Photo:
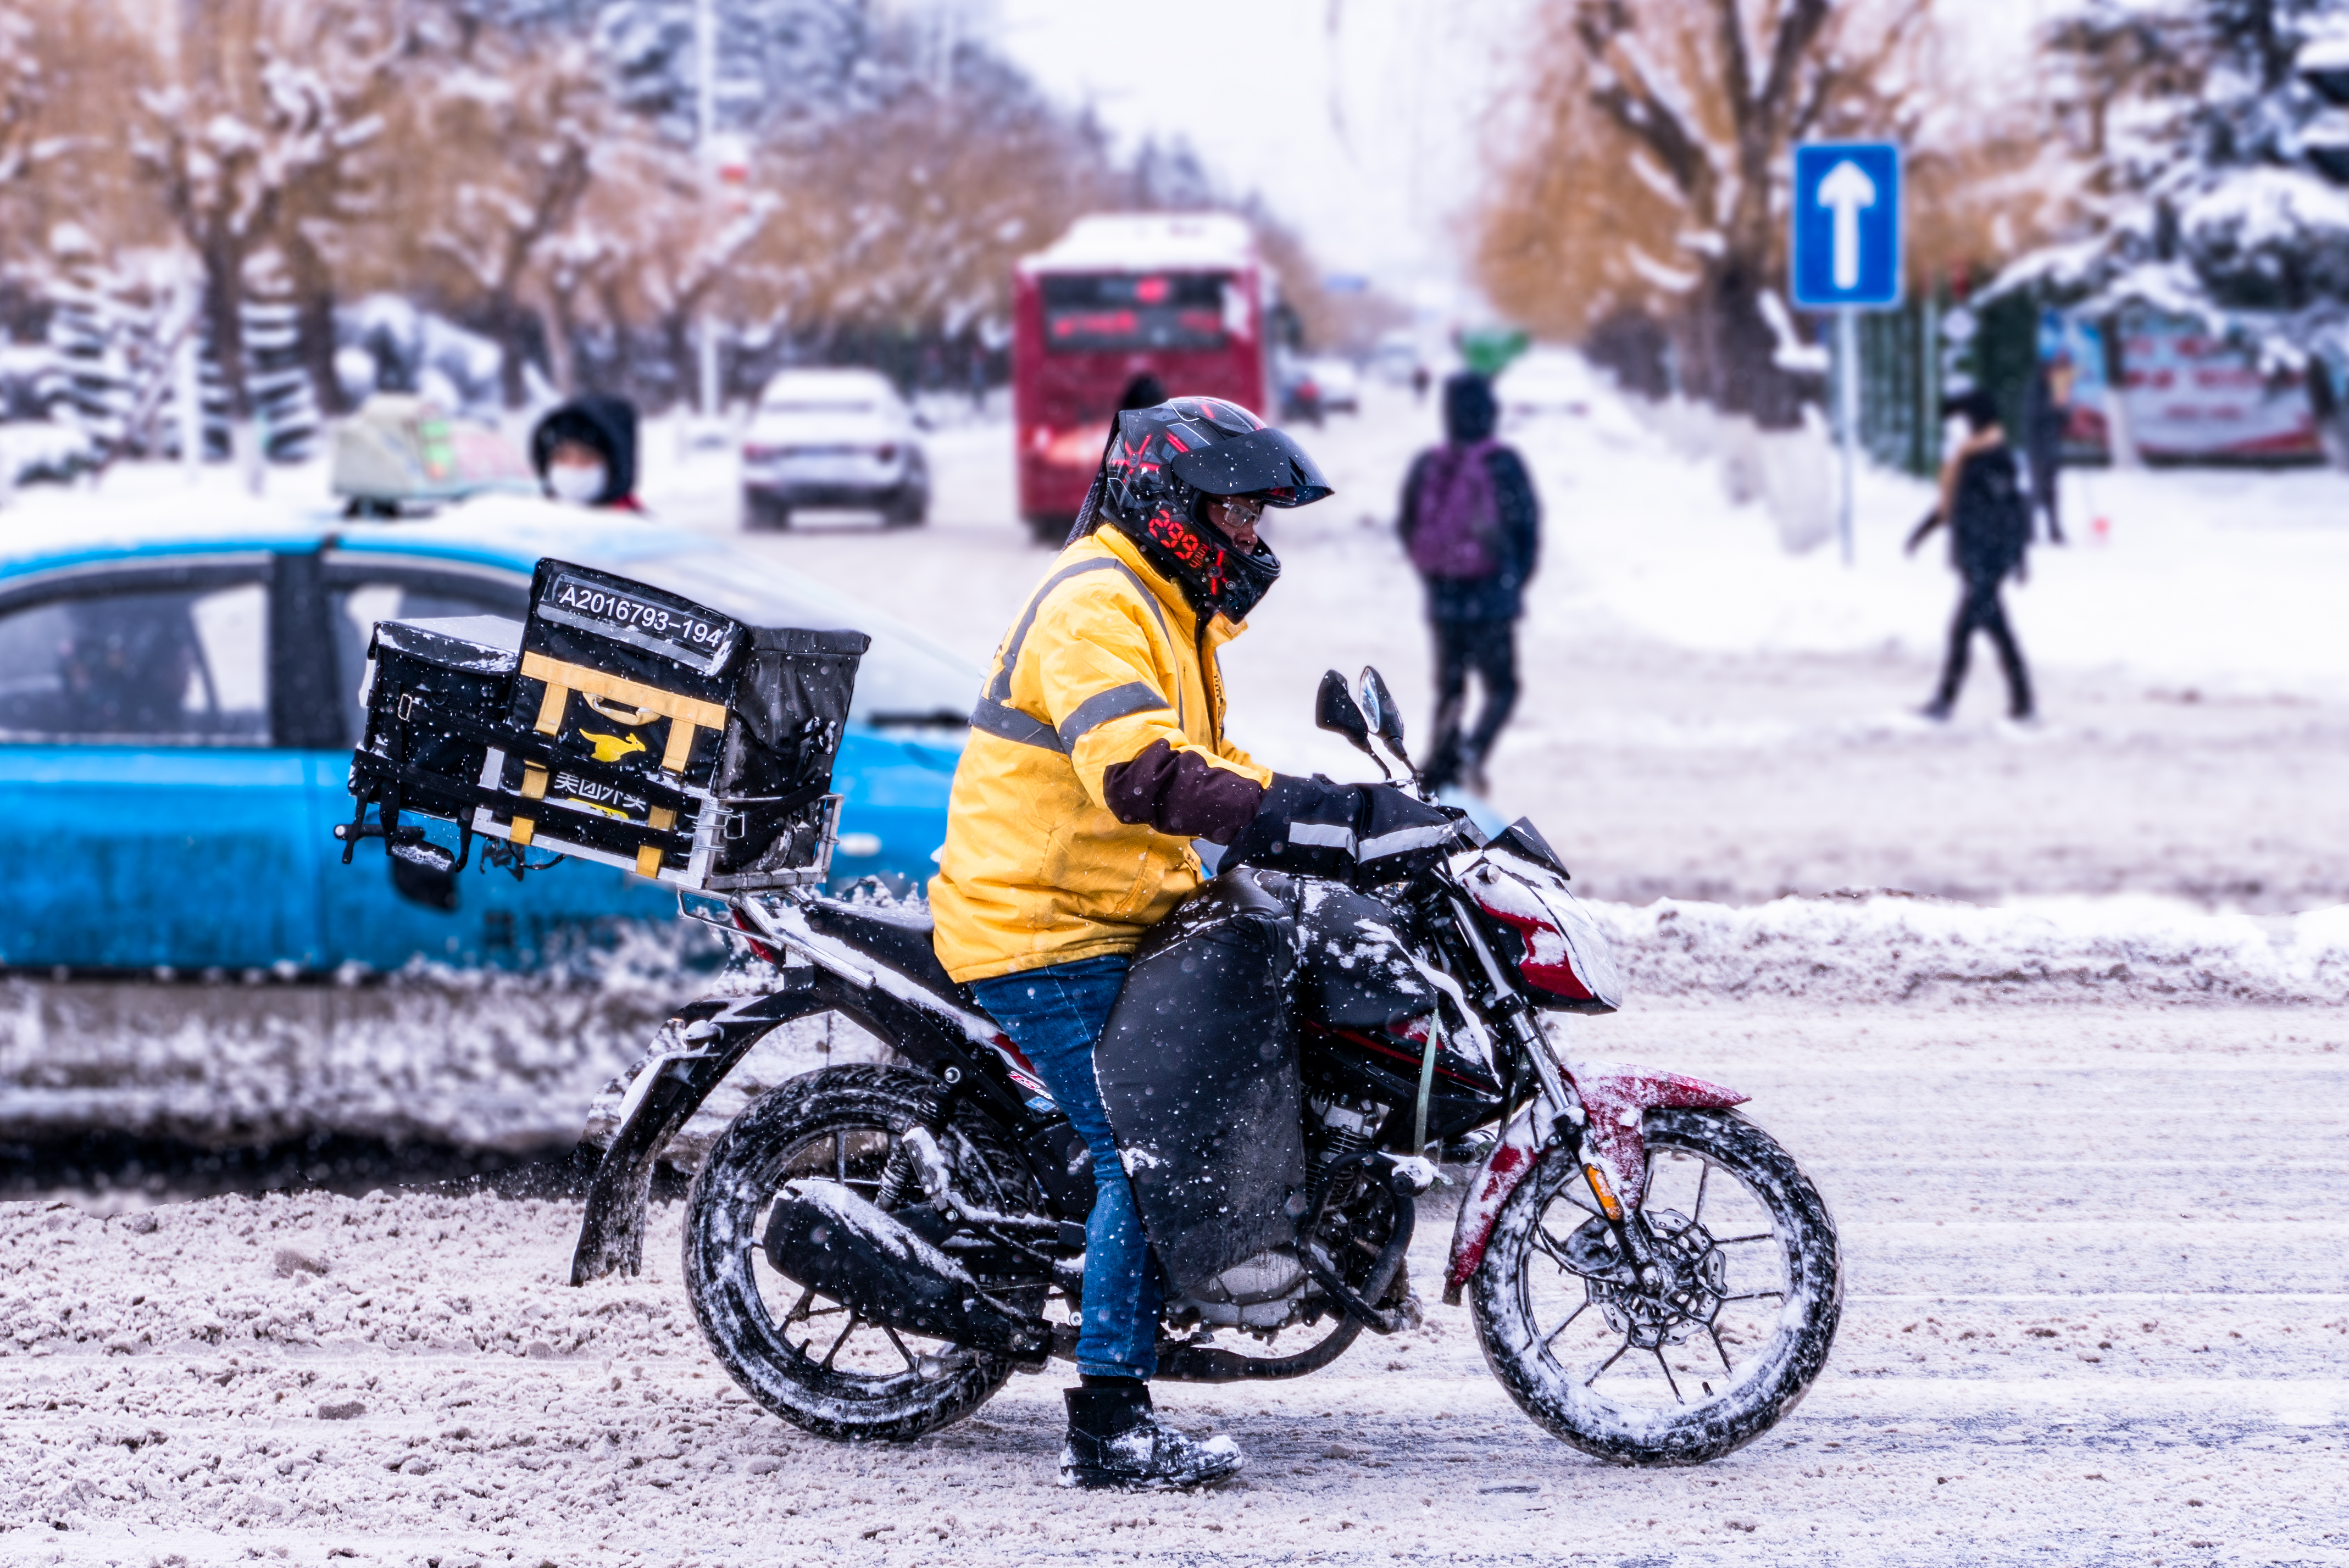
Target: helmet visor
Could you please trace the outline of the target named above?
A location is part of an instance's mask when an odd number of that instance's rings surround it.
[[[1261,494],[1269,506],[1293,509],[1332,495],[1334,490],[1310,457],[1281,430],[1268,427],[1174,457],[1169,465],[1178,480],[1208,495]]]

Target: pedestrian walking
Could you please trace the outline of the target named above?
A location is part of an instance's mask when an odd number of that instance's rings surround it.
[[[2067,354],[2060,352],[2050,360],[2037,366],[2026,388],[2023,415],[2025,455],[2033,513],[2044,517],[2047,541],[2054,544],[2065,543],[2058,511],[2058,482],[2064,442],[2070,422],[2076,368]]]
[[[1520,455],[1493,437],[1497,409],[1490,382],[1481,375],[1463,372],[1447,378],[1443,390],[1446,440],[1416,459],[1403,485],[1399,528],[1423,583],[1434,646],[1438,707],[1426,775],[1432,788],[1461,783],[1480,796],[1487,791],[1486,762],[1518,696],[1515,631],[1525,585],[1537,567],[1540,508]],[[1468,676],[1473,670],[1483,688],[1483,708],[1473,728],[1465,726]]]
[[[2004,579],[2027,580],[2026,553],[2032,525],[2030,502],[2023,491],[2018,464],[1990,395],[1976,390],[1955,401],[1951,408],[1964,418],[1971,433],[1942,466],[1939,503],[1909,537],[1905,552],[1912,554],[1930,531],[1946,523],[1951,533],[1951,561],[1963,584],[1939,688],[1920,715],[1937,722],[1950,718],[1968,669],[1971,636],[1977,629],[1988,634],[1999,656],[2008,688],[2010,717],[2019,722],[2031,720],[2036,712],[2028,675],[2000,597]]]

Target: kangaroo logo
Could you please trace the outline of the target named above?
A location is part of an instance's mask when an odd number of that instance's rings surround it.
[[[593,743],[595,759],[601,763],[617,763],[632,754],[647,750],[646,743],[636,735],[619,736],[581,730],[581,738]]]

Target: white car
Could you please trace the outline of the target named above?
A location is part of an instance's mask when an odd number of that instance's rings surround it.
[[[1381,336],[1372,356],[1371,369],[1382,381],[1394,386],[1410,386],[1423,366],[1423,359],[1415,338],[1408,331],[1397,330]]]
[[[1578,353],[1535,347],[1511,362],[1495,380],[1495,391],[1504,419],[1512,424],[1562,416],[1588,417],[1600,391],[1586,361]]]
[[[744,518],[748,528],[786,529],[795,509],[842,508],[878,511],[889,526],[914,526],[926,521],[929,499],[928,473],[916,418],[891,383],[877,372],[858,368],[785,370],[769,382],[743,441],[740,460]]]
[[[1336,356],[1323,356],[1311,361],[1310,369],[1319,393],[1319,402],[1323,412],[1360,413],[1361,401],[1361,375],[1352,361]]]

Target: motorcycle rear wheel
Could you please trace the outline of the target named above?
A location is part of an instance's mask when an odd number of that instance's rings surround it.
[[[815,1071],[779,1085],[745,1109],[714,1145],[688,1191],[682,1247],[687,1291],[707,1342],[738,1385],[768,1409],[815,1435],[837,1440],[909,1440],[969,1415],[996,1392],[1015,1367],[1010,1357],[896,1332],[871,1323],[792,1280],[767,1259],[762,1242],[771,1204],[786,1181],[802,1176],[835,1179],[870,1201],[896,1140],[928,1114],[936,1087],[919,1075],[874,1066],[844,1066]],[[957,1118],[939,1142],[965,1197],[1000,1212],[1043,1212],[1044,1200],[1032,1177],[978,1117]],[[1049,1288],[1044,1284],[986,1281],[999,1296],[1040,1315]]]
[[[1840,1316],[1841,1280],[1837,1235],[1823,1201],[1790,1156],[1758,1127],[1731,1111],[1670,1108],[1645,1114],[1650,1177],[1640,1211],[1670,1279],[1663,1290],[1643,1289],[1611,1273],[1613,1242],[1573,1156],[1553,1149],[1503,1207],[1471,1289],[1472,1315],[1488,1365],[1526,1414],[1560,1439],[1602,1460],[1641,1466],[1693,1465],[1723,1456],[1767,1430],[1800,1400],[1824,1365]]]

